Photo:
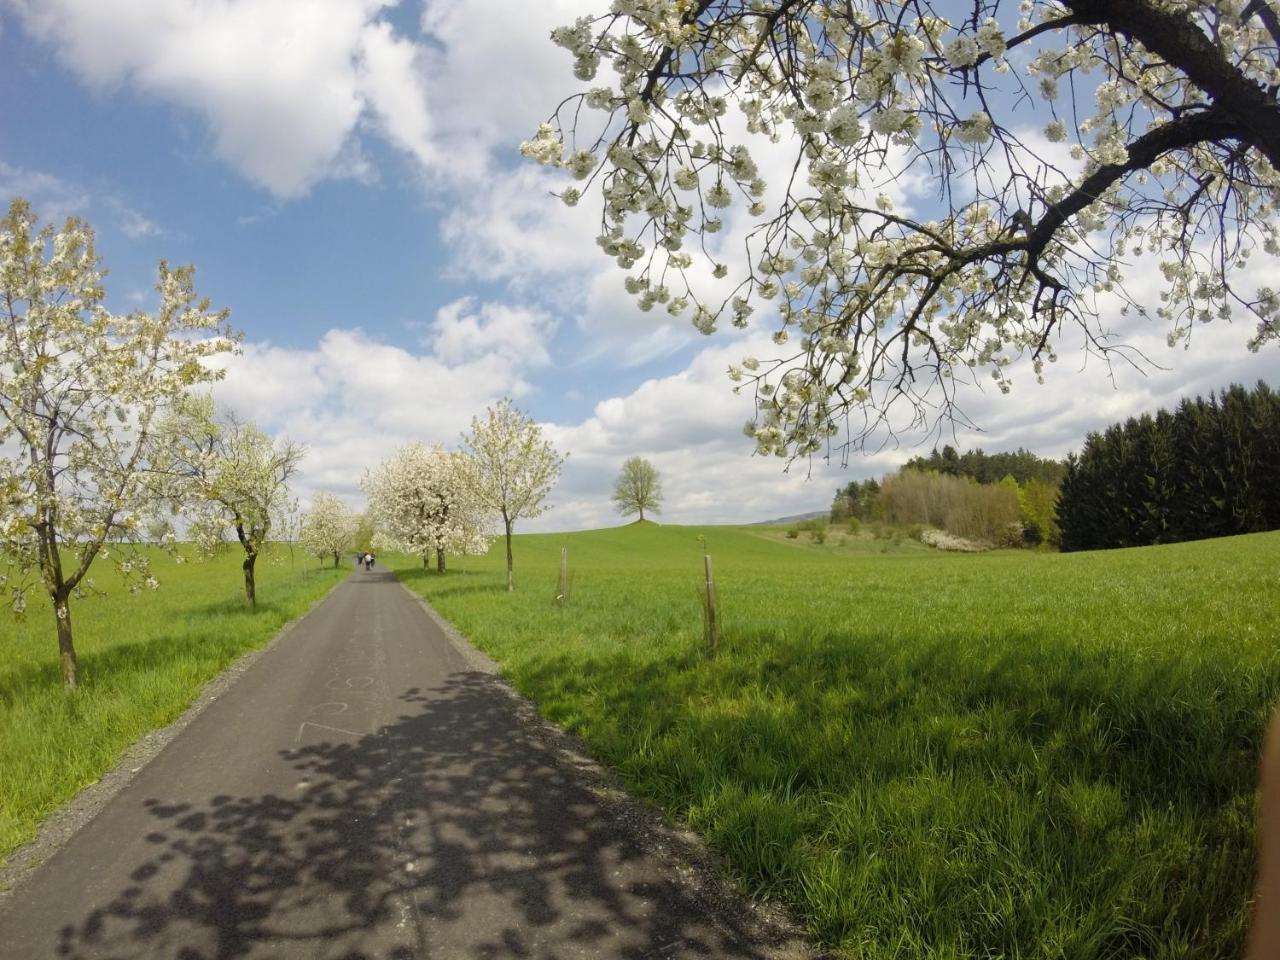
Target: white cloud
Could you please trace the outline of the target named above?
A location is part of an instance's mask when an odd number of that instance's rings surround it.
[[[46,223],[57,223],[72,215],[85,215],[91,205],[91,198],[88,191],[77,185],[51,174],[13,166],[0,161],[0,196],[9,199],[21,197],[30,202],[37,215]]]
[[[382,22],[369,25],[362,32],[362,59],[360,63],[361,86],[388,140],[409,153],[424,167],[436,166],[437,151],[432,139],[432,123],[420,66],[421,48],[411,41],[395,35],[389,24]]]
[[[550,31],[581,16],[599,14],[604,6],[597,0],[547,0],[513,3],[502,0],[432,0],[423,4],[422,28],[433,41],[425,55],[438,134],[452,160],[449,174],[464,178],[491,175],[494,160],[514,159],[517,144],[530,137],[573,82],[570,55],[550,42]]]
[[[266,343],[247,343],[241,355],[225,360],[226,377],[213,387],[216,399],[275,435],[287,436],[308,446],[298,490],[305,504],[316,490],[327,489],[356,503],[360,498],[358,483],[362,471],[386,458],[397,446],[415,439],[454,445],[473,417],[506,394],[518,398],[532,391],[527,370],[547,361],[546,345],[536,338],[551,336],[551,321],[539,312],[506,305],[464,301],[444,307],[430,328],[436,335],[429,352],[417,353],[380,341],[357,329],[330,329],[312,349],[290,349]],[[486,350],[482,338],[469,337],[469,329],[501,329],[520,339],[521,351],[499,342]]]
[[[110,193],[96,194],[81,185],[49,173],[13,166],[0,160],[0,197],[7,201],[19,197],[26,199],[43,223],[52,223],[59,227],[68,216],[80,216],[96,228],[103,226],[105,220],[97,215],[100,211],[131,241],[164,235],[164,231],[158,224],[135,209],[119,195]]]
[[[491,353],[530,367],[544,366],[551,361],[546,346],[555,329],[555,321],[545,311],[496,303],[478,304],[474,298],[468,297],[453,302],[440,309],[430,329],[430,345],[436,357],[447,364],[462,364]]]
[[[105,204],[114,214],[121,231],[131,240],[137,240],[164,235],[162,228],[156,223],[131,207],[117,196],[109,196],[104,199]]]
[[[362,115],[371,113],[392,143],[424,160],[430,156],[426,110],[414,66],[416,51],[377,19],[389,0],[218,0],[14,0],[25,26],[34,36],[53,45],[65,65],[96,89],[124,87],[198,112],[208,124],[216,154],[250,180],[283,197],[298,196],[320,179],[335,176],[370,177],[370,170],[352,136]]]

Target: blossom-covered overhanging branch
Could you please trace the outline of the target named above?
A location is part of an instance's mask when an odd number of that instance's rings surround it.
[[[1173,344],[1188,338],[1193,323],[1250,311],[1258,325],[1253,348],[1277,337],[1275,291],[1241,289],[1237,276],[1255,251],[1274,255],[1280,128],[1276,19],[1264,3],[1127,2],[881,2],[617,0],[608,15],[558,30],[552,37],[574,54],[576,76],[593,81],[604,61],[614,69],[614,82],[569,97],[523,152],[601,187],[601,247],[631,274],[626,284],[644,310],[659,304],[709,333],[724,316],[740,327],[762,301],[777,301],[781,324],[774,340],[795,350],[770,362],[748,357],[730,376],[755,384],[757,416],[749,428],[761,452],[794,455],[858,446],[891,422],[888,412],[905,401],[911,427],[955,415],[956,382],[986,372],[1007,392],[1011,363],[1030,356],[1037,376],[1055,355],[1064,329],[1079,329],[1086,349],[1108,356],[1123,348],[1108,330],[1108,310],[1146,307],[1125,290],[1124,271],[1139,255],[1156,258],[1164,283],[1159,310]],[[712,238],[734,202],[747,206],[746,275],[725,294],[695,279],[701,259],[717,279],[729,272]],[[886,178],[927,174],[938,199],[928,220],[867,192]],[[792,144],[791,176],[772,209],[753,153],[752,138]],[[1077,169],[1067,172],[1044,157],[1043,143],[1067,142]],[[746,136],[731,134],[734,103],[745,118]],[[1031,121],[1044,127],[1033,139],[1022,129]],[[571,186],[561,196],[575,204],[582,194]]]

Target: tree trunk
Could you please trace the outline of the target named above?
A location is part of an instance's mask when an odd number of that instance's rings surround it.
[[[254,573],[254,567],[256,560],[256,552],[247,553],[242,565],[244,573],[244,582],[247,605],[252,609],[256,609],[256,595]]]
[[[339,551],[335,550],[333,552],[334,570],[338,569],[339,563]]]
[[[644,512],[642,504],[639,508],[639,519],[642,523],[644,519]]]
[[[507,592],[514,592],[513,567],[512,540],[512,521],[504,519],[506,543],[507,575]]]
[[[429,570],[429,566],[430,556],[429,552],[424,552],[422,556],[424,570]]]
[[[66,596],[55,596],[54,603],[57,632],[64,686],[68,690],[77,689],[77,659],[73,644],[70,610]]]
[[[437,567],[437,574],[443,574],[446,572],[446,564],[445,553],[442,547],[437,547],[436,555]]]

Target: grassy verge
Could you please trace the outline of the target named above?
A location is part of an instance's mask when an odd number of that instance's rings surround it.
[[[517,593],[502,591],[503,553],[457,561],[443,578],[404,562],[399,575],[488,653],[548,717],[573,730],[640,795],[705,835],[750,891],[785,901],[822,943],[858,958],[1239,957],[1250,892],[1256,765],[1261,732],[1280,691],[1280,585],[1275,564],[1280,534],[1089,554],[879,555],[777,542],[748,529],[659,527],[647,524],[578,534],[519,537],[516,546]],[[715,657],[701,650],[699,533],[706,535],[715,558],[724,635]],[[574,586],[568,610],[552,606],[560,546],[569,547]]]
[[[231,552],[213,561],[178,564],[162,553],[153,558],[153,568],[162,585],[158,591],[132,596],[113,580],[108,563],[93,571],[104,594],[73,603],[72,616],[80,668],[80,688],[69,696],[62,688],[52,616],[46,606],[32,602],[23,623],[4,622],[0,642],[0,859],[31,838],[43,818],[109,769],[124,749],[146,733],[173,721],[191,702],[203,686],[242,653],[263,644],[348,573],[348,568],[321,570],[297,557],[296,566],[264,560],[258,563],[258,610],[252,614],[244,608],[239,559]]]

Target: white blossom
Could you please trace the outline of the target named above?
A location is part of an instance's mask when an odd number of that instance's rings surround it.
[[[412,443],[398,449],[391,458],[365,473],[360,484],[368,499],[370,516],[374,525],[376,545],[409,553],[426,561],[434,554],[442,567],[445,554],[474,555],[486,553],[493,535],[494,515],[481,501],[477,466],[473,459],[462,453],[446,451],[442,446]]]
[[[491,513],[497,514],[503,522],[507,549],[507,590],[514,590],[511,538],[516,520],[540,516],[546,508],[544,500],[557,481],[563,461],[550,442],[544,439],[541,427],[516,407],[507,397],[488,409],[484,419],[472,418],[471,433],[464,438],[466,449],[474,466],[474,486],[476,502]]]
[[[190,387],[219,377],[205,362],[235,348],[235,339],[225,326],[226,312],[213,312],[194,290],[194,268],[158,267],[159,310],[116,315],[105,307],[103,277],[90,226],[70,218],[61,231],[39,226],[27,203],[15,199],[0,227],[0,312],[0,540],[0,561],[9,567],[4,582],[16,615],[25,612],[28,583],[37,576],[52,603],[62,644],[64,683],[75,686],[75,658],[69,605],[95,559],[114,559],[128,583],[149,576],[146,559],[124,545],[140,538],[141,515],[163,500],[173,454],[173,438],[157,427]],[[114,552],[106,546],[108,539],[122,543]]]
[[[1152,253],[1171,263],[1156,316],[1182,345],[1191,326],[1244,310],[1258,322],[1252,348],[1280,339],[1280,297],[1238,287],[1247,250],[1280,255],[1280,129],[1274,37],[1257,6],[1162,0],[1151,5],[1087,4],[1069,0],[992,1],[948,22],[936,5],[873,0],[851,4],[787,4],[777,0],[729,0],[708,6],[673,0],[615,0],[609,14],[563,27],[554,38],[578,59],[597,57],[613,76],[566,100],[525,152],[542,163],[564,164],[564,142],[594,150],[572,173],[601,176],[603,251],[642,283],[634,293],[642,307],[657,305],[647,280],[681,274],[669,302],[687,301],[695,330],[713,332],[722,313],[741,323],[739,302],[778,299],[779,341],[795,344],[757,385],[756,447],[778,456],[812,453],[838,433],[837,420],[860,406],[859,422],[888,424],[887,407],[905,403],[921,424],[951,410],[958,381],[989,374],[1003,392],[1010,389],[1009,364],[1026,355],[1036,369],[1066,324],[1078,325],[1091,351],[1113,352],[1105,297],[1136,305],[1115,266]],[[768,195],[749,142],[720,120],[732,103],[750,135],[780,143],[788,179]],[[744,277],[735,285],[700,283],[691,263],[702,257],[716,281],[729,276],[720,246],[707,240],[719,230],[747,234]],[[1039,126],[1050,143],[1069,143],[1067,170],[1021,131]],[[795,264],[786,274],[749,268],[784,255]]]

